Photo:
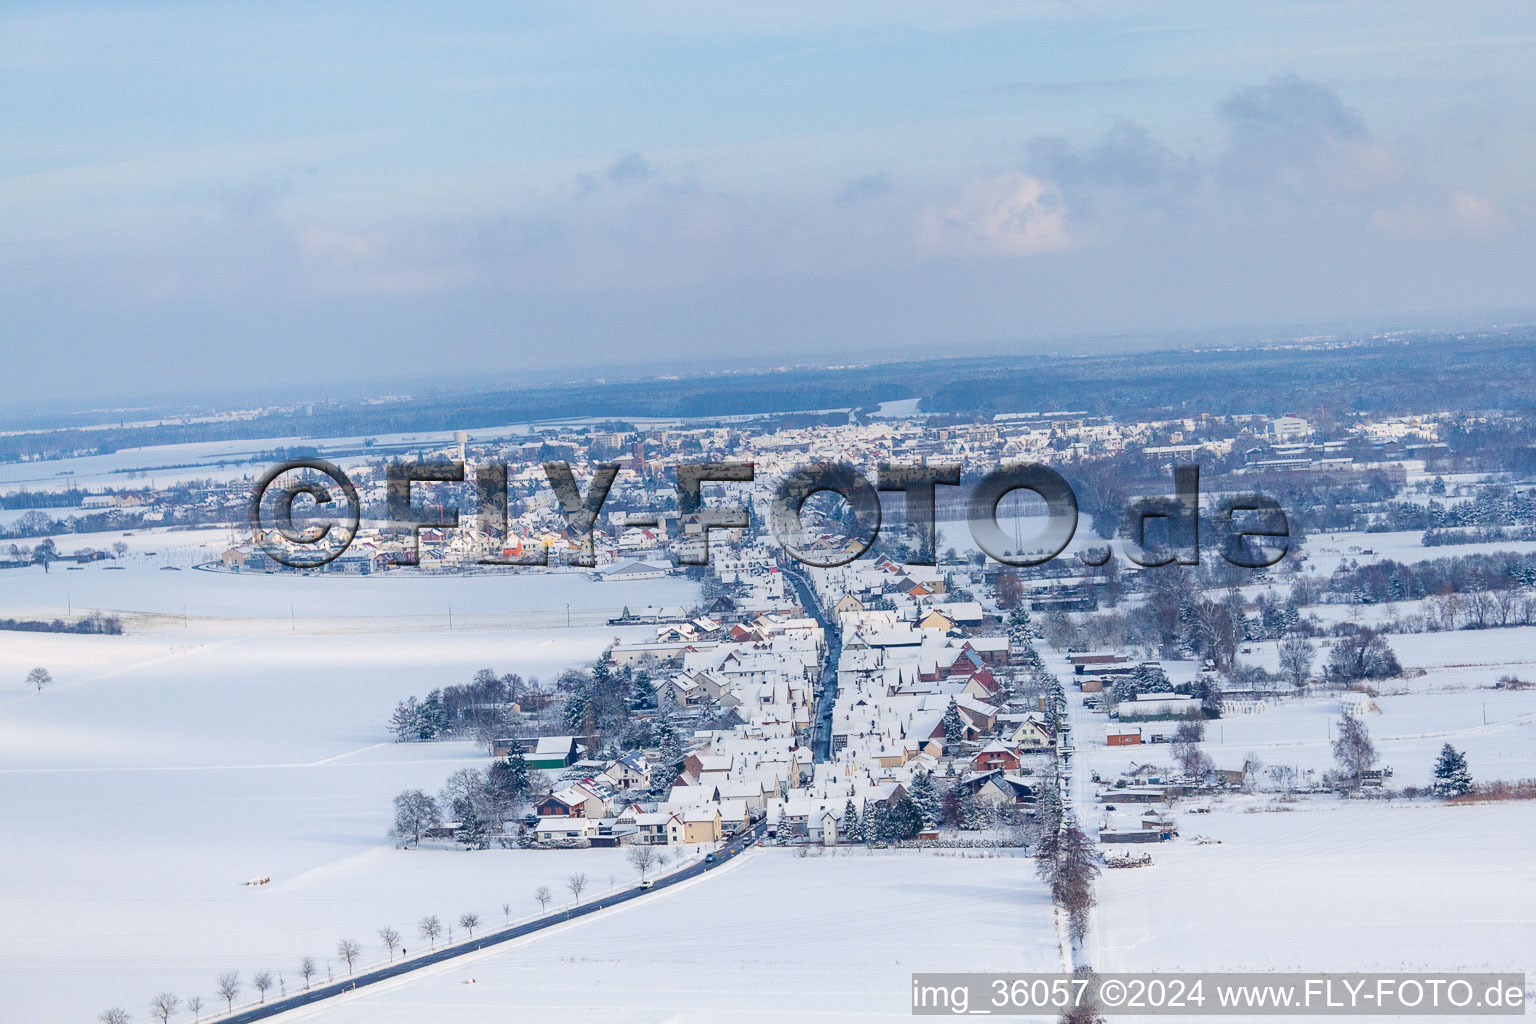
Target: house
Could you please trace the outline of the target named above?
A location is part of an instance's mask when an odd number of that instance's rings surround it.
[[[1007,738],[1008,745],[1019,752],[1035,752],[1048,751],[1054,748],[1055,742],[1053,734],[1043,721],[1031,714]]]
[[[1033,786],[1021,776],[1005,773],[1001,768],[965,776],[954,788],[960,793],[973,796],[979,801],[987,803],[996,808],[1002,808],[1031,805],[1035,797]]]
[[[972,757],[972,767],[977,771],[988,771],[999,769],[1009,772],[1016,772],[1020,766],[1018,755],[1000,742],[994,739]]]
[[[535,841],[542,844],[573,840],[591,840],[598,834],[599,824],[597,820],[585,818],[564,818],[553,817],[540,820],[534,831]]]
[[[663,811],[648,812],[641,810],[638,805],[630,805],[616,819],[619,824],[632,826],[635,830],[635,842],[645,845],[668,845],[668,825],[674,815]]]
[[[814,841],[818,841],[827,846],[834,846],[838,844],[839,828],[839,819],[831,810],[827,809],[811,816],[807,822],[807,836]]]
[[[717,842],[723,837],[722,818],[718,805],[709,804],[689,808],[672,814],[667,826],[668,845],[676,845]]]
[[[509,756],[514,749],[521,750],[530,769],[556,769],[568,767],[577,760],[577,739],[572,736],[555,736],[551,737],[521,737],[494,739],[492,746],[492,756],[498,758]]]
[[[612,810],[612,803],[609,795],[589,780],[584,780],[548,795],[536,803],[535,812],[538,817],[575,817],[600,818],[608,816]]]
[[[649,789],[651,782],[651,765],[641,754],[629,754],[613,762],[603,770],[602,779],[616,789],[622,790],[637,789]]]
[[[996,696],[1001,689],[1001,685],[988,669],[984,668],[978,670],[970,676],[964,688],[961,692],[983,701],[987,701]]]
[[[928,630],[934,630],[942,632],[947,632],[955,628],[955,621],[938,610],[931,610],[917,622],[917,629]]]
[[[866,611],[865,607],[861,601],[851,593],[847,593],[832,607],[833,619],[839,619],[846,613]]]

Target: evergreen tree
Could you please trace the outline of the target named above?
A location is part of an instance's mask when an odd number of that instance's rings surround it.
[[[943,718],[946,747],[956,746],[963,742],[966,730],[964,721],[960,714],[956,700],[952,696]]]
[[[1018,648],[1032,648],[1031,642],[1038,637],[1025,604],[1021,601],[1009,613],[1006,624],[1006,632],[1011,646]]]
[[[659,727],[657,734],[657,742],[658,750],[656,762],[652,770],[652,793],[658,796],[665,796],[669,790],[672,782],[678,775],[683,757],[681,745],[676,733],[669,722]]]
[[[656,707],[656,693],[652,678],[648,670],[642,667],[635,671],[632,678],[630,689],[630,703],[633,710],[646,710]]]
[[[940,798],[930,772],[919,769],[914,776],[909,795],[919,814],[923,827],[933,827],[938,823],[940,808]]]
[[[922,813],[909,795],[903,795],[891,810],[889,817],[889,826],[892,837],[895,841],[913,839],[923,830],[924,824]]]
[[[486,824],[477,811],[469,801],[464,801],[456,807],[459,823],[454,835],[455,840],[469,849],[482,850],[489,846]]]
[[[564,727],[568,733],[575,734],[582,733],[584,726],[584,721],[590,709],[590,694],[584,687],[569,694],[563,710],[562,719]]]
[[[965,830],[974,831],[984,828],[990,823],[989,805],[977,799],[974,794],[969,794],[961,801],[960,812],[960,827]]]
[[[515,747],[506,758],[493,763],[487,772],[487,788],[501,811],[508,813],[530,794],[532,787],[532,781],[526,759],[520,747]]]
[[[1473,791],[1473,781],[1465,755],[1447,742],[1442,749],[1434,769],[1435,784],[1434,788],[1437,794],[1448,797],[1465,795]]]
[[[891,820],[890,808],[884,802],[876,802],[867,811],[863,829],[867,840],[873,842],[891,842],[894,837]]]
[[[396,706],[390,720],[390,727],[398,742],[406,742],[420,738],[420,712],[419,703],[415,697],[411,696],[400,702]]]
[[[448,720],[441,689],[434,689],[420,706],[418,720],[418,733],[420,740],[434,740],[448,730]]]
[[[853,800],[849,798],[846,803],[840,825],[842,838],[850,842],[861,842],[864,838],[862,823]]]

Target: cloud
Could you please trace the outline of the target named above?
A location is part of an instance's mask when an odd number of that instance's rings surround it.
[[[1413,164],[1371,132],[1363,115],[1325,85],[1289,73],[1234,93],[1213,108],[1219,134],[1215,149],[1203,154],[1176,151],[1134,121],[1119,120],[1098,140],[1082,147],[1056,135],[1033,138],[1025,145],[1024,171],[1060,195],[1068,227],[1080,243],[1091,235],[1111,244],[1116,236],[1171,228],[1210,237],[1238,230],[1291,233],[1312,225],[1333,233],[1350,225],[1360,231],[1422,236],[1442,232],[1461,234],[1494,231],[1505,219],[1497,204],[1470,189],[1452,189],[1414,174]]]
[[[1026,168],[1033,176],[1050,183],[1061,192],[1070,216],[1080,222],[1117,203],[1127,201],[1133,205],[1170,208],[1178,206],[1207,172],[1193,156],[1178,154],[1152,137],[1144,127],[1132,121],[1120,120],[1096,143],[1080,149],[1061,137],[1036,137],[1026,145]]]
[[[835,201],[840,204],[849,204],[889,194],[894,189],[890,179],[884,172],[851,178],[846,181]]]
[[[1216,162],[1216,171],[1226,183],[1237,187],[1282,189],[1293,195],[1321,188],[1361,189],[1389,181],[1398,173],[1397,162],[1385,147],[1373,139],[1362,116],[1326,86],[1288,74],[1240,91],[1218,105],[1216,113],[1227,135],[1226,148]]]
[[[1440,205],[1428,207],[1411,205],[1392,209],[1378,209],[1372,215],[1372,224],[1386,234],[1403,238],[1416,238],[1434,235],[1456,234],[1477,236],[1496,234],[1506,224],[1506,213],[1495,203],[1486,197],[1466,192],[1453,192]]]
[[[1072,247],[1066,228],[1066,213],[1059,193],[1052,185],[1024,173],[1009,173],[973,183],[949,206],[926,209],[919,218],[920,232],[925,243],[934,250],[1019,255],[1057,251]]]
[[[579,174],[576,179],[576,189],[579,196],[588,195],[605,187],[616,188],[647,181],[653,178],[657,172],[655,166],[638,152],[631,152],[617,158],[600,172]]]

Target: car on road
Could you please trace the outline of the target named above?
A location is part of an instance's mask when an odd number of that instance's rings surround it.
[[[713,853],[708,853],[704,859],[705,863],[713,863],[716,859],[716,855]]]
[[[643,890],[650,890],[655,884],[654,880],[644,880],[639,884],[639,888]]]

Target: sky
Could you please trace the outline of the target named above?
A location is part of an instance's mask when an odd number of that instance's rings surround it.
[[[0,9],[0,343],[14,381],[7,401],[67,409],[85,402],[273,388],[319,397],[362,384],[401,394],[420,381],[494,382],[613,375],[637,365],[683,372],[715,366],[1070,350],[1083,338],[1241,328],[1257,339],[1319,323],[1536,317],[1536,5],[1519,2],[978,3],[531,3],[246,5],[12,0]]]

